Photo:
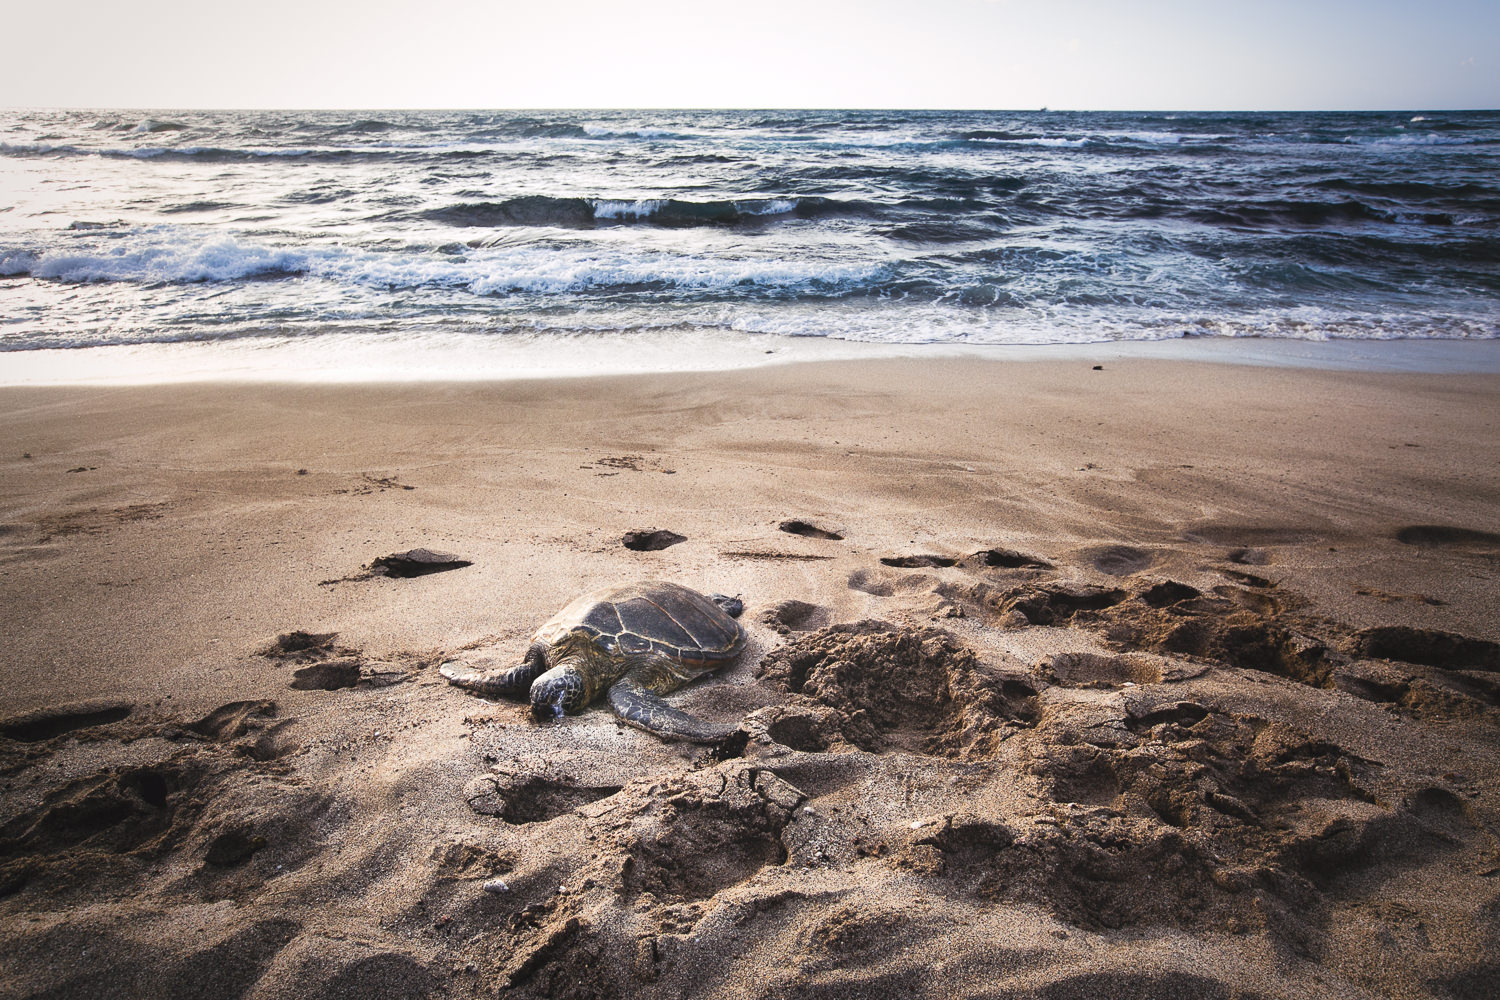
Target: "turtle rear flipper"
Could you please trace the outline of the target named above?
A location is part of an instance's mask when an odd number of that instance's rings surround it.
[[[521,663],[506,667],[482,666],[495,663],[489,658],[479,661],[480,666],[470,666],[456,659],[445,662],[439,666],[439,672],[449,683],[485,696],[525,697],[535,679],[547,670],[546,647],[540,643],[533,643]]]
[[[698,743],[719,743],[734,735],[740,728],[736,725],[712,723],[697,719],[671,706],[660,697],[628,676],[614,684],[608,691],[609,704],[618,718],[627,723],[647,731],[661,738]]]

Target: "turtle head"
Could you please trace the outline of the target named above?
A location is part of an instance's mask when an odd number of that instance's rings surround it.
[[[545,672],[532,683],[529,695],[533,717],[540,721],[549,721],[581,710],[587,702],[586,685],[582,673],[573,664],[563,664]]]
[[[580,711],[592,701],[602,683],[612,681],[618,674],[618,658],[599,646],[591,634],[581,631],[573,631],[552,643],[547,657],[551,667],[531,684],[529,695],[533,717],[543,722]]]

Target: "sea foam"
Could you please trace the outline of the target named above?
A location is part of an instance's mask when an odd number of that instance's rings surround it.
[[[158,227],[88,249],[0,249],[0,274],[70,282],[193,283],[307,275],[332,281],[382,288],[464,288],[479,296],[519,292],[557,294],[602,288],[714,290],[753,285],[789,292],[815,285],[827,287],[869,279],[880,271],[880,265],[848,264],[812,259],[785,260],[777,257],[703,258],[662,252],[580,246],[510,246],[467,248],[458,254],[434,258],[420,249],[374,252],[331,246],[288,248],[225,236],[205,237],[189,228]]]

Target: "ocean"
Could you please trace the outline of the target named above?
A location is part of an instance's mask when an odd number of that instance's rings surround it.
[[[793,338],[903,346],[1085,344],[1206,337],[1323,339],[1492,339],[1500,335],[1500,112],[1246,113],[896,112],[892,111],[160,112],[0,110],[0,370],[26,352],[99,360],[172,344],[176,359],[229,345],[274,365],[337,364],[348,352],[444,344],[453,358],[499,346],[542,351],[563,369],[609,347],[619,356],[753,355]]]

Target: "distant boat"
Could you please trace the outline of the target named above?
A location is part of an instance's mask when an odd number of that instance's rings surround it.
[[[1039,110],[1042,112],[1047,112],[1049,109],[1045,106],[1044,106]]]

